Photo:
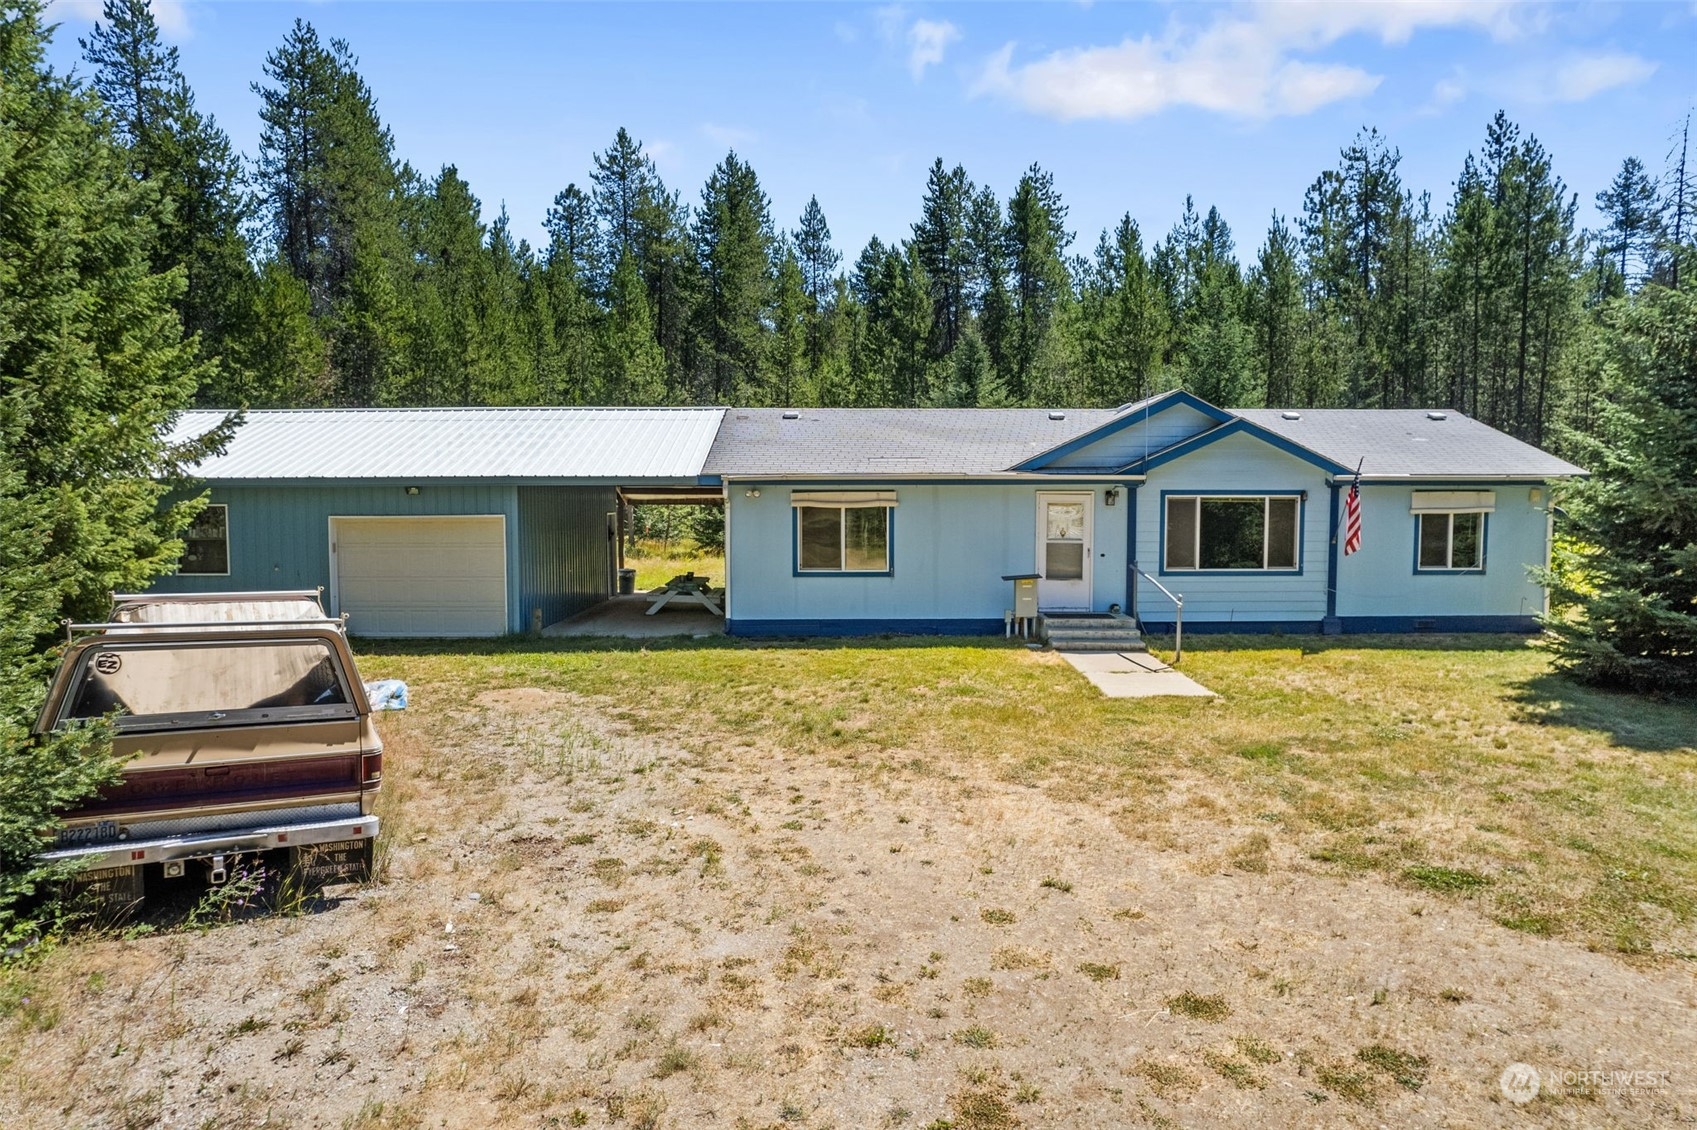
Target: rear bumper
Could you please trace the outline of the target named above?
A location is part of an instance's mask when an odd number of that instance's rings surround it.
[[[314,822],[287,822],[219,832],[207,832],[61,848],[42,853],[41,858],[47,861],[76,861],[96,868],[123,867],[241,853],[250,853],[333,842],[374,839],[379,831],[379,817],[368,814]]]

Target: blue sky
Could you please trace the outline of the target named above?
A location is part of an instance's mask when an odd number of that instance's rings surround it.
[[[153,0],[203,109],[214,113],[244,153],[257,151],[257,100],[248,87],[297,15],[352,45],[402,157],[428,173],[453,162],[493,216],[504,201],[517,233],[537,243],[545,207],[567,182],[586,184],[592,157],[622,124],[646,144],[666,181],[692,203],[714,163],[732,146],[759,172],[780,226],[793,227],[809,195],[816,193],[850,262],[870,236],[904,237],[917,214],[928,166],[936,156],[1005,194],[1033,160],[1054,173],[1082,251],[1128,210],[1152,242],[1177,219],[1186,192],[1220,209],[1251,256],[1273,211],[1298,212],[1304,189],[1363,125],[1376,125],[1402,153],[1405,183],[1431,192],[1440,211],[1462,160],[1499,106],[1552,150],[1558,172],[1579,195],[1581,224],[1595,222],[1592,198],[1630,154],[1661,170],[1674,129],[1697,100],[1697,3],[1564,4],[1436,1],[1371,4],[1018,4],[862,6],[794,3],[649,4],[402,2],[265,3]],[[50,15],[63,23],[51,55],[61,70],[78,64],[77,35],[86,34],[98,0],[56,0]]]

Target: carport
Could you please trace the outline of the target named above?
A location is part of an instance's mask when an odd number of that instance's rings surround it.
[[[568,619],[616,596],[629,506],[639,504],[723,504],[719,486],[700,471],[724,413],[716,408],[427,408],[250,411],[226,449],[195,468],[213,504],[190,536],[179,571],[156,582],[156,591],[193,592],[323,587],[332,613],[347,616],[352,634],[387,637],[493,636],[534,630]],[[220,411],[195,411],[179,419],[178,435],[198,435],[224,418]]]

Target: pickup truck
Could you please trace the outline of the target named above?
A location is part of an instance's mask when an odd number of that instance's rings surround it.
[[[379,821],[372,807],[381,782],[382,746],[341,620],[327,617],[315,590],[287,592],[116,595],[109,622],[66,625],[69,642],[36,727],[42,732],[106,716],[114,717],[113,753],[123,761],[121,779],[67,813],[45,858],[82,863],[74,881],[83,895],[105,910],[135,907],[162,880],[192,879],[191,867],[212,885],[225,883],[239,857],[267,854],[280,858],[303,889],[368,877]]]

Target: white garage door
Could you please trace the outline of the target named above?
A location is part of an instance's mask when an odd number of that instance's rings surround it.
[[[507,624],[505,531],[503,515],[386,518],[368,517],[336,517],[331,519],[331,548],[334,594],[339,611],[348,614],[351,634],[388,637],[487,636],[503,634]]]

